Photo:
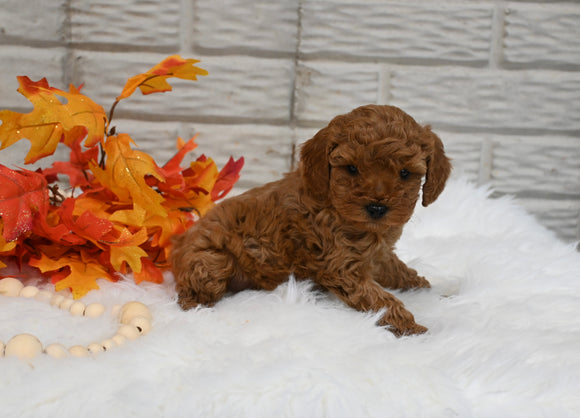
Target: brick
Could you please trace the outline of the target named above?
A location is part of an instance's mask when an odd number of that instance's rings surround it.
[[[159,165],[165,164],[176,152],[176,142],[182,131],[180,122],[165,122],[139,121],[123,119],[114,119],[111,126],[115,126],[117,133],[126,133],[130,135],[136,143],[135,148],[148,153],[152,156]]]
[[[391,103],[401,107],[424,123],[430,123],[434,125],[449,125],[461,127],[474,127],[483,131],[500,128],[533,130],[577,130],[580,125],[580,97],[577,93],[580,89],[580,74],[571,72],[545,71],[495,71],[460,68],[428,69],[418,67],[392,68],[391,77],[387,80]]]
[[[268,59],[232,56],[230,57],[202,57],[199,66],[209,71],[210,75],[206,77],[199,77],[197,82],[174,79],[169,79],[174,91],[161,94],[155,94],[144,96],[138,92],[118,106],[118,111],[127,115],[138,115],[140,119],[146,115],[153,119],[158,116],[162,119],[191,119],[200,118],[222,120],[226,119],[243,120],[273,120],[288,121],[291,89],[292,60]],[[143,53],[138,54],[87,52],[77,52],[78,80],[86,82],[85,93],[101,104],[111,105],[129,77],[144,72],[166,57],[162,55]]]
[[[493,5],[455,4],[404,4],[400,2],[342,2],[308,1],[303,4],[300,52],[310,57],[351,57],[371,59],[424,60],[470,62],[487,62],[489,58]]]
[[[71,0],[71,25],[72,41],[76,43],[89,44],[105,44],[143,46],[148,48],[163,47],[178,48],[180,37],[179,31],[180,25],[180,0],[169,0],[161,2],[152,0],[128,0],[124,1],[108,0]]]
[[[296,50],[298,25],[298,0],[270,2],[266,0],[248,2],[244,0],[228,0],[219,2],[205,1],[197,1],[195,7],[193,33],[194,44],[199,47],[211,49],[221,49],[238,53],[245,51],[250,54],[254,54],[260,51],[272,51],[276,53],[289,53],[294,54]]]
[[[528,4],[522,5],[512,4],[506,12],[505,20],[504,59],[507,63],[512,63],[530,65],[560,65],[565,64],[580,65],[580,8],[576,5],[532,5]]]
[[[493,143],[491,180],[497,190],[507,193],[513,193],[523,197],[537,197],[542,196],[549,198],[553,195],[566,198],[575,198],[580,199],[580,150],[577,139],[571,138],[550,136],[537,138],[525,137],[494,137]]]
[[[304,63],[298,67],[296,77],[295,118],[301,122],[309,122],[314,121],[325,124],[329,122],[334,116],[348,112],[357,107],[366,104],[378,102],[379,68],[375,65],[363,65],[331,63],[311,63]]]
[[[238,192],[261,185],[268,182],[280,179],[284,173],[289,172],[292,149],[293,135],[290,127],[284,127],[264,125],[228,125],[196,124],[191,127],[191,134],[200,133],[196,141],[198,148],[193,152],[197,155],[205,154],[215,160],[219,168],[223,167],[231,156],[237,159],[243,156],[245,160],[244,168],[241,173],[241,177],[235,187]]]
[[[20,75],[27,76],[35,81],[40,79],[46,77],[50,85],[62,89],[69,88],[65,84],[63,78],[63,67],[65,56],[65,50],[61,48],[32,48],[24,46],[2,46],[0,49],[0,108],[7,108],[20,111],[24,109],[32,110],[32,105],[26,98],[16,91],[18,87],[18,82],[16,77]]]
[[[28,1],[24,4],[18,0],[3,0],[1,8],[0,19],[0,41],[11,39],[25,40],[44,43],[49,42],[58,42],[64,40],[65,9],[60,1],[54,1],[32,0]]]

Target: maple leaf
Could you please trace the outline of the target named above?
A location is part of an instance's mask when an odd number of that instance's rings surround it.
[[[32,258],[29,263],[31,266],[36,267],[43,273],[54,272],[64,269],[59,276],[63,277],[56,283],[55,290],[60,291],[70,288],[74,299],[78,299],[82,297],[91,290],[97,290],[99,287],[96,282],[97,279],[106,279],[110,281],[114,281],[106,268],[102,265],[93,257],[88,256],[83,250],[80,254],[74,253],[70,253],[62,256],[58,259],[54,259],[50,258],[43,253],[40,258]]]
[[[48,209],[48,194],[47,183],[44,177],[40,174],[24,169],[17,171],[10,169],[3,165],[0,165],[0,177],[2,186],[0,189],[0,216],[3,226],[3,238],[7,241],[12,241],[31,230],[33,225],[33,216],[38,212],[45,216]]]
[[[89,147],[101,141],[105,132],[106,116],[103,108],[79,92],[72,84],[68,93],[50,86],[45,78],[35,82],[24,76],[18,76],[19,86],[18,91],[31,101],[34,107],[31,113],[24,114],[7,110],[0,111],[0,135],[1,149],[5,149],[21,139],[26,138],[30,141],[31,147],[24,160],[25,164],[33,163],[46,156],[53,154],[59,142],[70,145],[80,138],[86,137],[85,146]],[[61,103],[59,97],[65,98],[66,104]]]
[[[144,95],[160,92],[172,91],[172,88],[166,80],[171,77],[181,78],[179,79],[197,80],[197,75],[208,75],[207,71],[201,68],[192,65],[201,61],[193,59],[183,59],[178,55],[174,55],[167,58],[146,72],[132,77],[128,80],[121,93],[116,99],[118,101],[131,96],[138,87]]]
[[[161,204],[165,199],[147,184],[145,177],[150,175],[162,182],[164,178],[159,168],[151,156],[143,152],[131,149],[130,145],[134,143],[130,136],[126,134],[108,137],[103,147],[107,157],[106,165],[104,171],[94,163],[89,162],[90,167],[98,181],[109,189],[123,202],[132,202],[134,207],[145,209],[149,213],[165,216],[166,212]]]

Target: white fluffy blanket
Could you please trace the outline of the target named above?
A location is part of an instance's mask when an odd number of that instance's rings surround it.
[[[432,281],[432,289],[397,294],[421,323],[431,329],[427,335],[399,338],[373,324],[377,316],[353,311],[328,295],[312,292],[310,283],[290,281],[273,292],[244,292],[225,299],[214,308],[183,312],[176,305],[170,276],[165,285],[134,285],[129,279],[116,284],[101,282],[102,289],[86,296],[86,302],[99,301],[109,306],[137,299],[149,305],[155,319],[151,334],[93,358],[54,359],[41,355],[30,365],[13,357],[0,359],[0,415],[7,417],[384,417],[580,417],[580,256],[573,245],[564,245],[509,199],[489,200],[489,190],[474,187],[460,179],[453,179],[440,199],[430,207],[418,209],[398,245],[399,256]],[[5,341],[17,333],[32,332],[46,344],[57,341],[66,345],[87,344],[108,338],[118,327],[110,313],[97,319],[77,318],[39,301],[1,297],[0,302],[0,339]]]

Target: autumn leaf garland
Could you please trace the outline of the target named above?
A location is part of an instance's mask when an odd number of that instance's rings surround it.
[[[235,161],[231,159],[220,172],[213,161],[203,155],[185,167],[180,166],[185,156],[197,146],[193,138],[188,141],[177,139],[177,153],[164,165],[160,167],[150,155],[135,148],[135,143],[128,134],[111,132],[110,125],[115,108],[120,101],[129,97],[138,89],[147,94],[172,90],[166,79],[174,77],[196,81],[198,75],[207,75],[206,71],[193,65],[200,61],[171,56],[144,73],[129,79],[107,115],[103,108],[71,86],[68,92],[51,87],[45,79],[35,82],[25,77],[18,77],[19,90],[34,106],[32,113],[22,114],[8,110],[0,111],[0,149],[6,148],[22,139],[30,140],[31,147],[23,162],[29,164],[54,153],[58,144],[62,143],[71,149],[68,161],[54,162],[50,167],[33,171],[22,169],[16,170],[0,165],[0,269],[9,259],[35,267],[55,284],[56,290],[71,289],[74,297],[79,298],[98,287],[96,280],[100,278],[116,281],[121,273],[132,272],[136,282],[147,281],[159,283],[163,281],[162,271],[166,269],[171,236],[183,231],[208,210],[216,200],[224,197],[239,178],[244,158]],[[61,195],[56,186],[59,176],[66,176],[74,192],[69,196]]]

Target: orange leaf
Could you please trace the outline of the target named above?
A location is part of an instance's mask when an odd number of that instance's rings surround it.
[[[183,59],[178,55],[174,55],[167,58],[146,72],[132,77],[128,80],[121,93],[115,100],[119,101],[132,95],[138,87],[144,95],[153,93],[169,91],[173,88],[166,82],[167,78],[174,77],[182,79],[197,80],[197,75],[201,75],[205,76],[209,73],[201,68],[192,65],[201,61],[193,59]]]
[[[122,202],[133,203],[133,207],[144,209],[149,213],[165,216],[166,212],[161,203],[165,200],[162,196],[147,184],[145,177],[150,175],[163,182],[164,178],[160,169],[151,156],[143,152],[131,149],[131,144],[134,143],[130,136],[126,134],[121,135],[108,137],[104,145],[104,149],[107,155],[106,165],[104,170],[91,161],[89,165],[97,180],[113,192]]]
[[[5,240],[12,241],[18,238],[19,236],[28,232],[32,229],[34,214],[38,212],[45,216],[48,208],[48,196],[47,183],[44,177],[40,174],[27,170],[14,171],[0,164],[0,179],[2,186],[0,189],[0,216],[3,226],[3,236]]]
[[[63,272],[64,278],[56,283],[55,290],[58,291],[70,288],[74,299],[78,299],[82,297],[91,290],[100,289],[95,280],[102,279],[113,280],[106,269],[99,263],[98,259],[88,256],[81,252],[81,255],[73,253],[63,256],[56,260],[50,258],[43,254],[40,259],[34,258],[30,259],[30,265],[36,267],[43,273],[57,271],[66,267],[69,273]]]
[[[147,230],[144,228],[135,234],[131,235],[130,231],[126,229],[123,230],[119,241],[110,245],[110,261],[113,267],[116,271],[120,271],[124,262],[128,264],[134,272],[140,272],[142,267],[141,260],[143,257],[147,257],[149,255],[139,246],[148,240]]]
[[[87,136],[85,146],[90,147],[102,140],[105,128],[106,115],[102,107],[80,93],[71,84],[69,93],[49,86],[45,78],[33,83],[28,77],[19,76],[18,80],[20,84],[18,91],[31,101],[34,106],[32,113],[23,114],[7,110],[0,111],[0,133],[1,149],[7,148],[21,139],[26,138],[31,142],[31,148],[24,160],[26,164],[33,163],[39,159],[54,153],[59,142],[69,145],[80,138]],[[65,98],[62,103],[59,97]]]
[[[135,282],[138,284],[144,281],[146,281],[161,284],[159,283],[163,283],[163,276],[161,271],[151,260],[147,258],[142,258],[142,268],[140,272],[133,272]]]

